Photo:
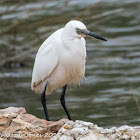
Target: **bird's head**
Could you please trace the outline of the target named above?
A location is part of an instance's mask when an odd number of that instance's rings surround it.
[[[107,41],[107,40],[100,36],[95,34],[92,32],[88,30],[87,29],[85,25],[81,22],[76,20],[71,20],[73,21],[69,21],[65,26],[65,28],[64,28],[68,35],[72,37],[73,38],[89,37],[93,37],[97,39],[104,40],[102,41]]]

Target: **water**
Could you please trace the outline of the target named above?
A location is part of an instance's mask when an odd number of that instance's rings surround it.
[[[132,1],[128,0],[121,1],[115,0],[97,0],[93,1],[75,0],[68,1],[64,0],[57,1],[43,0],[27,1],[29,2],[13,0],[15,1],[0,1],[0,80],[0,108],[3,108],[11,106],[21,107],[22,106],[26,108],[27,112],[41,118],[45,118],[44,115],[40,100],[40,96],[31,91],[30,86],[31,76],[35,55],[39,47],[42,43],[51,33],[65,25],[70,19],[77,19],[82,21],[87,25],[88,29],[106,38],[108,42],[99,41],[92,38],[87,40],[86,80],[82,83],[80,87],[69,87],[66,96],[66,103],[69,109],[71,116],[74,120],[78,119],[92,122],[104,127],[118,126],[126,124],[129,125],[140,125],[140,88],[139,86],[140,80],[140,18],[139,14],[140,0],[135,0]],[[66,116],[61,106],[59,101],[61,90],[58,90],[47,97],[47,104],[51,121],[52,120],[57,120]]]

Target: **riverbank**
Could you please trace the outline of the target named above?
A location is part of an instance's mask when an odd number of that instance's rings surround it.
[[[131,139],[132,140],[139,140],[140,138],[140,126],[135,127],[127,126],[122,126],[118,128],[116,127],[111,128],[107,129],[107,128],[98,127],[97,125],[90,122],[80,121],[78,120],[74,121],[70,121],[67,119],[62,119],[56,122],[43,120],[43,119],[36,118],[36,117],[26,112],[25,108],[19,107],[21,108],[12,107],[8,107],[10,108],[2,109],[0,111],[0,140],[5,139],[9,139],[9,138],[13,140],[20,139],[25,139],[29,140],[31,139],[44,140],[42,139],[51,140],[100,140],[127,140]]]

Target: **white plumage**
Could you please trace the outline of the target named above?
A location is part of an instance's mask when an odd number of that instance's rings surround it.
[[[86,27],[83,23],[79,21],[74,20],[69,22],[68,22],[64,28],[60,29],[55,32],[49,37],[46,39],[39,49],[37,53],[34,65],[32,76],[31,88],[37,93],[42,93],[41,95],[41,99],[45,115],[47,120],[49,121],[49,117],[46,104],[46,99],[45,94],[50,94],[52,91],[57,89],[63,87],[63,89],[60,100],[62,106],[67,115],[69,120],[71,120],[71,118],[65,104],[65,94],[66,88],[68,84],[74,84],[80,83],[80,80],[84,77],[85,73],[85,69],[86,47],[86,43],[84,37],[88,37],[91,36],[101,40],[107,41],[103,38],[86,29]]]
[[[48,94],[57,89],[67,84],[74,84],[79,83],[82,78],[84,77],[85,73],[85,68],[86,48],[86,43],[84,38],[82,38],[86,36],[83,34],[78,34],[76,30],[76,28],[82,29],[86,30],[86,27],[82,22],[74,20],[69,22],[68,22],[64,28],[60,29],[55,32],[49,37],[46,39],[39,49],[36,56],[33,70],[32,77],[31,88],[37,93],[42,93],[44,89],[46,82],[47,84],[46,94]]]

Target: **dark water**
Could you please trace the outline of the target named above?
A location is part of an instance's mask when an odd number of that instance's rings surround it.
[[[25,107],[28,113],[36,115],[37,117],[44,118],[44,115],[40,100],[40,95],[34,94],[30,88],[31,74],[36,52],[42,43],[51,33],[65,25],[70,19],[76,19],[84,22],[88,29],[99,34],[107,39],[108,42],[99,41],[92,38],[87,40],[86,80],[82,83],[80,87],[69,87],[66,96],[66,103],[74,120],[79,119],[96,123],[100,126],[107,126],[105,127],[117,126],[125,124],[130,125],[140,125],[140,44],[140,0],[126,0],[122,1],[116,0],[93,0],[95,1],[87,0],[70,0],[72,1],[60,0],[59,2],[55,0],[51,1],[35,0],[24,1],[20,0],[6,1],[2,0],[0,3],[0,108],[12,106],[20,107],[21,106]],[[61,90],[59,90],[47,97],[47,104],[51,121],[52,120],[57,120],[66,116],[59,102],[60,94]]]

